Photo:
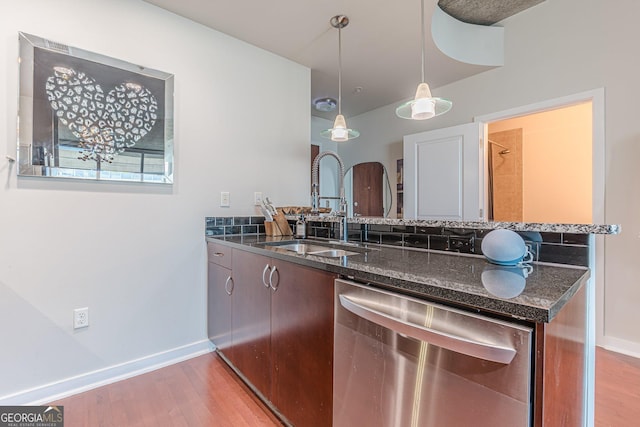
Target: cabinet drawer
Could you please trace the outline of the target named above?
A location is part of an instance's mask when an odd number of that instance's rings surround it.
[[[208,260],[210,262],[224,267],[230,269],[232,268],[232,250],[230,247],[216,243],[208,242],[207,246]]]

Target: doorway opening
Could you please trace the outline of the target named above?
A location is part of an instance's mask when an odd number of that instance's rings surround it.
[[[497,221],[551,223],[593,223],[593,173],[592,100],[571,105],[487,123],[486,165],[487,181],[486,199],[487,219]]]
[[[474,122],[479,124],[484,133],[483,140],[484,159],[481,160],[480,168],[484,176],[480,180],[482,199],[481,208],[486,211],[489,198],[487,180],[489,176],[488,169],[488,160],[489,132],[494,131],[500,131],[519,126],[508,121],[531,118],[536,119],[537,115],[555,111],[564,112],[569,107],[581,105],[590,112],[591,120],[590,125],[581,126],[581,131],[590,132],[591,138],[591,219],[589,223],[604,224],[605,174],[605,111],[604,88],[597,89],[531,104],[485,115],[475,117]],[[596,257],[591,268],[599,270],[596,275],[600,277],[604,265],[603,258],[603,240],[596,235]],[[548,173],[553,153],[547,153],[534,176],[538,180],[544,179]],[[553,189],[558,183],[558,179],[547,184],[548,190]],[[549,198],[544,198],[540,203],[544,205],[549,205]],[[562,169],[568,166],[566,161],[555,168]],[[556,142],[556,148],[560,149],[565,142]],[[564,139],[574,139],[570,135]],[[546,222],[561,222],[563,221],[547,221]],[[532,219],[533,222],[543,222]],[[571,173],[564,173],[565,177]],[[500,128],[499,123],[504,127]],[[488,218],[488,214],[483,217]]]

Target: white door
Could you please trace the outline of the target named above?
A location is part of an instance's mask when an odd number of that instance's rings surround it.
[[[404,206],[405,218],[432,220],[455,220],[474,221],[483,219],[482,208],[483,191],[481,186],[484,169],[481,165],[483,161],[481,139],[484,130],[477,122],[404,136]]]

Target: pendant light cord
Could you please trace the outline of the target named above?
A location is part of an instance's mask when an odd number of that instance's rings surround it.
[[[425,38],[424,9],[424,0],[421,0],[421,32],[422,36],[421,40],[422,44],[421,58],[422,62],[421,67],[421,75],[422,79],[421,82],[424,83],[425,81]]]
[[[338,101],[338,114],[341,115],[341,103],[342,83],[341,78],[342,62],[341,33],[342,26],[341,24],[338,28],[338,32],[339,46],[338,55],[339,73],[338,77],[339,82]]]
[[[329,21],[332,27],[338,29],[338,113],[335,119],[333,128],[322,132],[322,136],[329,138],[333,141],[341,142],[356,138],[359,136],[359,132],[356,131],[347,127],[345,118],[342,115],[341,102],[342,104],[342,46],[341,29],[345,27],[349,24],[349,18],[344,15],[335,15]]]
[[[445,113],[451,109],[452,105],[451,101],[433,96],[425,78],[426,60],[426,37],[425,14],[425,1],[421,0],[420,16],[421,28],[421,81],[417,88],[413,99],[404,103],[396,108],[396,114],[399,118],[414,120],[425,120]]]

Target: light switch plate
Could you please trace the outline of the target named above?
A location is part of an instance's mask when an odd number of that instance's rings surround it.
[[[220,206],[223,207],[229,207],[230,205],[230,193],[225,191],[224,191],[220,193]]]

